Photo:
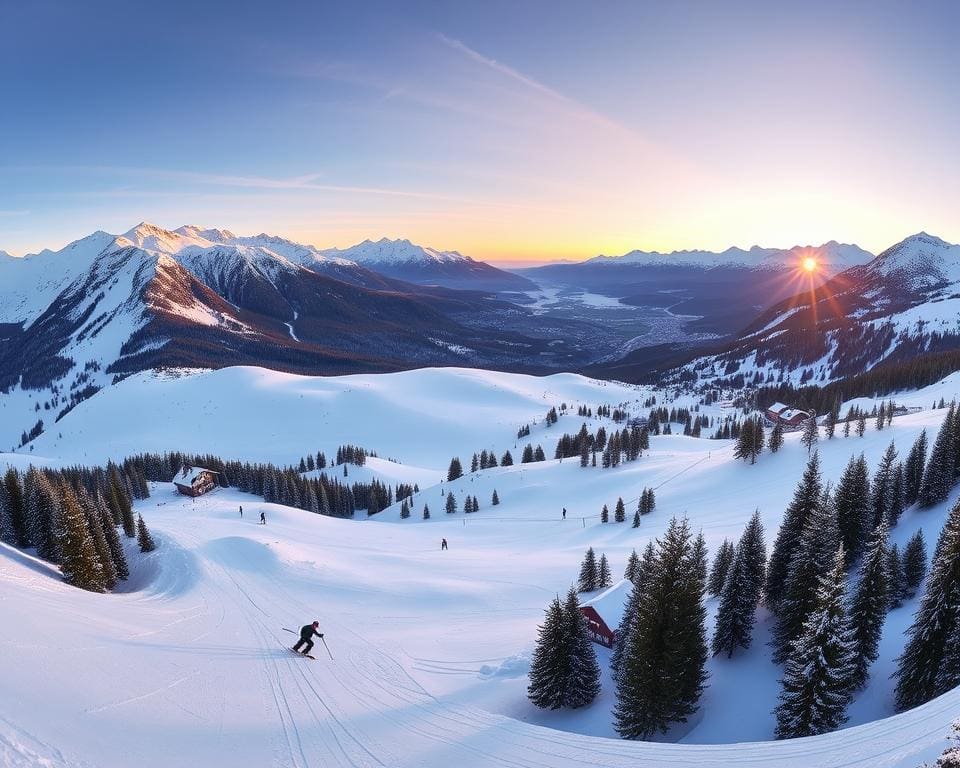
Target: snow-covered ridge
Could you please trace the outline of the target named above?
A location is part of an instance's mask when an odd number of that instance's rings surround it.
[[[415,263],[473,262],[471,258],[456,251],[441,251],[412,243],[407,239],[392,240],[383,238],[377,241],[366,240],[354,246],[344,249],[332,248],[320,252],[326,256],[342,258],[363,265],[393,265]]]
[[[785,249],[754,246],[747,250],[733,247],[721,252],[698,250],[685,250],[666,253],[635,250],[619,256],[601,255],[588,260],[587,264],[682,266],[705,268],[724,266],[744,267],[754,269],[796,269],[804,258],[815,258],[821,269],[833,274],[855,266],[865,264],[874,258],[872,254],[856,245],[830,241],[819,246],[795,246]]]
[[[905,280],[909,286],[915,290],[930,288],[946,283],[960,283],[960,245],[949,243],[938,237],[922,232],[909,237],[880,254],[875,260],[868,265],[867,270],[872,275]]]

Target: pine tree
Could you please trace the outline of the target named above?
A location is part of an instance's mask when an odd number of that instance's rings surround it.
[[[404,500],[401,505],[400,516],[401,519],[406,519],[410,517],[410,509],[406,500]]]
[[[578,591],[583,592],[591,592],[597,589],[599,576],[599,568],[593,548],[589,547],[585,555],[582,563],[578,581]]]
[[[778,603],[777,619],[772,642],[774,663],[784,663],[791,653],[792,643],[802,634],[804,624],[815,604],[818,579],[829,570],[839,542],[835,514],[830,500],[825,492],[805,525],[796,551],[790,563],[782,600]]]
[[[427,504],[425,504],[423,509],[422,516],[423,519],[430,519],[430,512],[429,508]]]
[[[133,515],[131,502],[125,491],[119,483],[112,484],[113,492],[116,498],[121,517],[121,521],[125,535],[129,538],[134,538],[136,535],[136,524]]]
[[[720,592],[720,599],[712,642],[712,652],[714,657],[725,650],[729,659],[737,648],[749,648],[760,594],[760,584],[752,579],[750,558],[751,558],[750,544],[744,534],[735,548],[727,574]]]
[[[822,492],[818,452],[814,452],[810,458],[792,501],[785,512],[783,520],[777,534],[767,568],[765,588],[766,604],[775,614],[783,595],[790,564],[799,544],[802,533],[807,522],[819,505]]]
[[[14,530],[11,507],[5,481],[0,478],[0,541],[16,546],[16,535]]]
[[[555,597],[547,608],[544,622],[539,628],[539,637],[533,652],[529,673],[528,697],[535,706],[544,709],[559,709],[564,706],[566,699],[566,682],[569,676],[569,660],[566,654],[568,644],[567,635],[567,627],[564,621],[563,610],[558,597]]]
[[[621,523],[625,521],[625,506],[622,498],[618,498],[617,502],[615,506],[614,517],[614,522]]]
[[[632,528],[640,528],[640,514],[639,509],[634,512],[632,523]]]
[[[612,585],[612,577],[609,565],[605,554],[601,554],[598,566],[598,578],[597,589],[604,589]]]
[[[665,732],[672,723],[683,722],[697,710],[706,678],[705,667],[707,652],[705,632],[704,584],[699,575],[700,568],[687,522],[672,520],[659,545],[650,577],[644,581],[644,588],[636,587],[638,603],[622,652],[617,676],[617,700],[614,712],[615,728],[623,738],[644,739],[657,732]]]
[[[873,515],[870,500],[870,491],[869,470],[863,454],[858,457],[851,457],[838,483],[834,497],[834,504],[837,516],[837,522],[841,538],[848,561],[848,567],[859,557],[862,551],[867,532],[874,527],[870,525]]]
[[[778,739],[816,735],[834,730],[845,722],[847,706],[850,700],[854,669],[851,646],[851,632],[844,607],[846,584],[845,558],[841,546],[834,557],[833,566],[819,578],[813,607],[796,642],[792,645],[783,678],[779,705],[775,711],[777,720],[776,735]]]
[[[862,438],[866,430],[866,418],[865,414],[861,412],[857,420],[856,427],[856,432],[858,437]]]
[[[14,543],[17,547],[24,548],[31,545],[27,529],[22,486],[19,474],[15,469],[9,468],[4,477],[5,494],[9,512],[10,523],[13,533]]]
[[[494,489],[491,500],[491,505],[496,506],[500,504],[500,500],[498,495],[496,489]]]
[[[118,573],[114,563],[110,547],[97,509],[85,489],[81,488],[78,494],[78,500],[84,513],[97,556],[102,568],[104,586],[106,590],[112,590],[118,582]]]
[[[917,502],[921,508],[928,508],[946,500],[955,479],[956,464],[954,427],[955,407],[951,404],[946,417],[939,431],[927,462]]]
[[[926,430],[923,430],[915,441],[907,458],[904,469],[904,506],[912,506],[918,499],[922,484],[926,459],[927,441]]]
[[[769,442],[769,448],[772,453],[776,453],[782,447],[784,440],[782,423],[777,422],[771,431]]]
[[[73,490],[65,484],[59,489],[62,502],[57,512],[55,527],[59,539],[61,555],[60,567],[66,582],[74,586],[96,592],[105,592],[105,586],[102,568],[83,512]]]
[[[812,450],[813,446],[817,443],[819,432],[818,426],[814,415],[810,415],[804,422],[803,427],[803,432],[801,438],[801,444],[808,449],[808,455]]]
[[[461,463],[458,457],[453,457],[450,462],[448,469],[447,478],[448,482],[456,480],[463,476],[463,472]]]
[[[46,474],[32,467],[27,473],[24,488],[24,504],[29,538],[39,557],[54,563],[59,562],[59,546],[53,524],[60,501]]]
[[[153,551],[156,547],[155,543],[141,515],[138,514],[137,519],[138,544],[141,552],[145,553]]]
[[[942,532],[922,597],[912,625],[907,632],[908,640],[905,648],[898,660],[896,695],[896,706],[900,711],[920,705],[945,692],[937,673],[947,659],[947,642],[960,620],[960,502],[952,509]]]
[[[129,577],[129,568],[120,538],[118,534],[107,505],[99,491],[93,501],[100,519],[102,529],[108,545],[118,579],[125,582]]]
[[[767,559],[764,528],[760,517],[759,510],[756,510],[747,525],[740,541],[746,552],[746,559],[749,581],[756,597],[754,602],[759,603],[763,593],[766,571],[766,563]]]
[[[892,480],[890,485],[889,500],[886,511],[888,516],[888,526],[892,528],[896,526],[905,508],[904,497],[904,466],[902,462],[898,462],[892,471]]]
[[[445,504],[445,510],[447,514],[452,514],[456,513],[457,509],[457,502],[452,490],[447,493]]]
[[[889,604],[889,561],[886,543],[888,532],[886,521],[882,520],[870,536],[859,572],[859,579],[849,610],[853,644],[852,648],[854,668],[852,683],[854,689],[862,688],[867,682],[870,665],[877,659],[879,643]]]
[[[565,705],[571,708],[577,708],[591,704],[601,692],[600,670],[593,643],[590,637],[586,620],[580,610],[576,590],[572,587],[568,592],[563,611],[570,647],[570,676]]]
[[[608,508],[606,504],[604,504],[601,511],[601,523],[607,523],[609,520],[609,512]]]
[[[734,451],[735,458],[749,459],[751,464],[755,463],[756,458],[762,451],[765,439],[762,423],[758,416],[746,420],[741,429]]]
[[[729,569],[734,557],[735,551],[734,545],[725,538],[715,556],[709,578],[707,590],[708,594],[714,597],[718,597],[722,590]]]
[[[635,548],[628,558],[627,564],[624,573],[624,578],[634,582],[636,578],[640,564],[640,560]]]
[[[891,510],[893,505],[892,492],[897,454],[893,441],[892,440],[882,457],[873,481],[871,502],[872,510],[872,520],[870,524],[871,530],[884,521],[891,522]]]
[[[906,586],[901,557],[897,544],[893,543],[888,547],[887,558],[888,563],[887,570],[889,582],[888,591],[888,610],[899,608],[902,604],[905,596]]]
[[[906,594],[911,598],[915,595],[926,575],[926,546],[922,531],[918,529],[905,546],[903,557],[903,570]]]

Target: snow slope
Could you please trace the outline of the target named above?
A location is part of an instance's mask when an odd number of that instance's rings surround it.
[[[67,463],[149,449],[210,450],[241,458],[294,460],[304,453],[351,441],[379,451],[384,458],[351,470],[351,478],[417,471],[422,491],[414,499],[414,516],[401,522],[397,505],[368,520],[332,520],[222,490],[196,501],[175,496],[167,485],[138,506],[162,542],[123,595],[95,596],[65,588],[43,565],[9,549],[0,550],[0,604],[16,635],[0,635],[0,675],[12,696],[0,697],[0,740],[14,765],[33,764],[41,754],[53,765],[214,765],[561,766],[914,766],[938,753],[960,704],[957,690],[912,712],[893,716],[891,672],[915,603],[891,612],[868,688],[852,703],[850,727],[825,737],[772,743],[778,672],[768,657],[769,616],[761,615],[753,648],[731,660],[713,658],[700,713],[656,743],[630,743],[611,738],[612,684],[605,670],[601,699],[582,712],[540,712],[524,697],[529,657],[546,602],[573,581],[586,546],[606,554],[617,578],[630,551],[662,533],[671,515],[687,514],[714,552],[722,540],[738,536],[755,507],[761,510],[769,545],[807,457],[794,433],[777,455],[763,454],[754,467],[734,460],[729,442],[655,435],[649,455],[611,471],[554,461],[487,470],[431,486],[454,452],[467,461],[474,449],[514,445],[517,424],[539,416],[530,439],[549,452],[561,431],[575,431],[582,420],[570,414],[548,429],[541,416],[558,398],[615,404],[646,393],[567,375],[538,379],[458,369],[318,380],[247,369],[173,377],[134,377],[78,406],[63,422],[64,438],[36,452]],[[895,419],[892,428],[820,443],[825,480],[836,480],[850,455],[863,451],[873,468],[891,438],[903,455],[922,428],[932,435],[946,411],[927,410]],[[643,487],[656,487],[658,509],[637,528],[599,522],[599,508],[623,496],[631,512]],[[284,649],[293,628],[318,617],[335,659],[299,660]],[[892,536],[901,546],[919,526],[931,549],[947,505],[931,511],[907,511]],[[480,513],[444,515],[444,493],[478,496]],[[920,405],[957,391],[954,380],[914,395]],[[419,518],[424,503],[434,511],[430,521]],[[497,508],[488,503],[495,488],[503,501]],[[439,553],[440,537],[450,541],[450,552]],[[262,508],[268,526],[254,524]],[[124,432],[133,423],[141,438]]]
[[[32,444],[33,454],[94,463],[147,450],[178,450],[207,452],[286,464],[323,449],[329,457],[339,444],[352,443],[375,451],[382,457],[444,472],[455,450],[467,464],[472,453],[483,449],[514,450],[518,427],[529,422],[542,421],[550,407],[581,402],[591,405],[632,402],[646,394],[642,388],[593,380],[569,373],[538,377],[459,368],[423,369],[392,374],[369,374],[335,377],[304,377],[251,367],[231,367],[212,372],[139,373],[83,402]],[[137,424],[136,430],[104,430],[103,424]],[[551,433],[543,448],[552,450],[558,436]],[[209,429],[196,430],[198,421],[212,425]]]

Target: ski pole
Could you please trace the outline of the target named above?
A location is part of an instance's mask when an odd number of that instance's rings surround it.
[[[284,631],[291,632],[289,633],[297,634],[295,631],[284,627],[280,628]]]
[[[325,638],[321,637],[321,641],[322,641],[331,659],[333,661],[333,657],[331,652],[325,641]]]

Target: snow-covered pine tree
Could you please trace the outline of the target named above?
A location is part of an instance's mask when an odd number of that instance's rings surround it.
[[[776,537],[766,572],[765,592],[766,604],[776,614],[783,596],[790,564],[799,544],[801,536],[807,521],[819,506],[822,491],[820,469],[819,454],[815,451],[808,461],[807,466],[784,516]]]
[[[740,541],[746,552],[746,560],[749,579],[755,595],[754,602],[758,605],[763,593],[767,560],[764,528],[760,516],[759,510],[755,510],[742,535]]]
[[[511,466],[514,464],[513,460],[512,455],[509,450],[506,450],[501,458],[500,465],[504,467]]]
[[[735,548],[720,593],[720,599],[711,646],[714,657],[725,651],[729,659],[737,647],[748,648],[751,643],[758,595],[750,581],[748,561],[748,553],[742,539]]]
[[[409,506],[406,499],[401,503],[400,518],[402,519],[406,519],[410,517],[410,511]]]
[[[96,592],[105,592],[105,587],[102,569],[83,511],[72,488],[63,483],[59,490],[61,504],[58,510],[55,525],[60,544],[61,557],[60,566],[65,581],[74,586]]]
[[[138,542],[141,552],[145,553],[153,551],[156,547],[155,543],[141,515],[138,514],[137,519]]]
[[[902,559],[905,592],[910,597],[914,597],[926,574],[926,547],[922,530],[918,529],[905,546]]]
[[[455,497],[452,491],[448,491],[445,502],[445,510],[447,514],[452,514],[456,513],[457,509],[457,502]]]
[[[605,503],[602,508],[600,517],[601,519],[601,523],[607,523],[609,520],[609,512],[608,508]]]
[[[791,653],[792,643],[802,634],[805,621],[816,603],[818,578],[830,570],[833,557],[838,549],[839,540],[834,509],[828,493],[824,492],[818,504],[805,525],[796,551],[791,561],[782,599],[778,604],[777,619],[771,644],[774,650],[772,656],[774,663],[783,664]]]
[[[894,480],[897,452],[893,441],[890,442],[881,459],[873,479],[871,499],[872,519],[869,524],[869,529],[873,530],[883,520],[889,522],[891,518],[892,496],[892,488]]]
[[[634,586],[617,630],[616,638],[610,662],[614,680],[617,680],[623,656],[623,649],[629,646],[629,638],[637,612],[637,608],[640,599],[647,589],[647,585],[654,571],[656,556],[653,542],[648,542],[643,554],[639,560],[636,572],[632,579]]]
[[[118,534],[108,507],[99,491],[93,501],[100,519],[102,529],[109,547],[114,566],[119,580],[124,581],[129,578],[129,568],[120,538]]]
[[[617,700],[614,711],[615,727],[622,738],[645,739],[656,732],[665,732],[673,723],[684,722],[697,710],[706,677],[705,668],[707,653],[705,630],[704,586],[688,523],[673,519],[661,541],[651,575],[640,595],[635,616],[622,652],[617,680]]]
[[[463,476],[463,472],[461,463],[459,457],[453,457],[450,462],[447,475],[447,481],[450,482],[458,479]]]
[[[819,435],[819,429],[814,415],[810,415],[803,423],[803,432],[801,438],[801,444],[808,449],[808,456],[817,442]]]
[[[0,540],[12,545],[16,545],[16,535],[14,530],[11,506],[5,482],[0,477]]]
[[[491,505],[496,506],[500,504],[500,500],[496,489],[494,489],[491,500]]]
[[[856,424],[856,430],[857,436],[861,438],[864,436],[866,429],[866,417],[865,413],[861,412],[858,417]]]
[[[907,457],[904,468],[904,506],[910,506],[917,502],[922,484],[926,460],[927,442],[926,430],[924,429],[916,439]]]
[[[955,415],[955,407],[952,403],[935,440],[926,466],[918,497],[918,503],[921,508],[928,508],[945,500],[955,480],[956,466],[956,438],[954,429]]]
[[[851,631],[845,611],[846,571],[845,558],[841,545],[834,556],[833,566],[818,578],[814,604],[799,636],[791,647],[783,679],[779,705],[775,711],[777,722],[775,734],[778,739],[791,738],[821,734],[834,730],[845,722],[847,708],[851,695],[851,684],[853,672]]]
[[[112,590],[118,582],[118,574],[113,559],[109,543],[102,525],[100,516],[93,501],[85,489],[81,486],[77,497],[85,516],[90,533],[102,570],[104,586],[106,590]]]
[[[746,420],[743,424],[734,449],[735,458],[749,459],[751,464],[755,463],[756,458],[762,451],[765,440],[763,425],[758,416]]]
[[[428,504],[424,504],[424,506],[422,514],[422,518],[425,519],[430,519],[430,512]]]
[[[478,512],[480,508],[478,500],[475,494],[473,497],[473,512]]]
[[[782,446],[784,441],[783,428],[781,424],[778,421],[771,430],[769,441],[769,448],[772,453],[777,453]]]
[[[625,521],[625,506],[623,501],[621,497],[619,497],[615,506],[614,517],[614,522],[621,523]]]
[[[597,589],[604,589],[612,585],[612,576],[608,561],[605,554],[601,554],[598,564],[598,570]]]
[[[628,558],[627,564],[624,573],[624,578],[634,582],[637,574],[640,563],[639,556],[634,548]]]
[[[890,490],[889,502],[887,506],[888,523],[888,527],[892,528],[896,526],[905,508],[904,497],[904,466],[902,462],[898,462],[892,472],[892,479]]]
[[[640,528],[640,514],[639,509],[634,512],[632,523],[632,528]]]
[[[592,547],[589,547],[582,562],[578,582],[578,591],[583,592],[591,592],[597,589],[598,585],[599,569],[595,553]]]
[[[54,528],[54,522],[60,502],[58,495],[45,474],[32,466],[26,475],[24,487],[24,502],[30,541],[37,551],[38,556],[50,562],[57,563],[60,556],[59,545]]]
[[[887,570],[889,582],[888,593],[888,610],[892,610],[901,606],[906,594],[906,586],[901,556],[897,543],[893,543],[888,546],[887,556],[888,564]]]
[[[951,511],[942,532],[921,600],[912,625],[907,631],[906,647],[898,660],[896,695],[896,706],[900,711],[920,705],[945,692],[938,677],[939,668],[945,663],[948,640],[960,621],[960,502]]]
[[[851,629],[854,671],[851,684],[855,690],[864,687],[868,679],[870,665],[877,659],[879,643],[888,610],[890,581],[888,572],[889,562],[887,551],[888,528],[885,519],[881,521],[870,535],[859,571],[859,580],[848,610]]]
[[[594,701],[601,691],[600,670],[593,643],[590,637],[586,619],[580,611],[576,588],[570,587],[563,608],[563,618],[567,628],[570,661],[569,665],[570,675],[566,688],[567,693],[564,705],[573,709],[588,705]]]
[[[848,567],[859,557],[863,549],[867,531],[872,530],[870,523],[873,516],[871,505],[869,471],[865,458],[862,453],[859,457],[851,457],[837,485],[834,500],[838,527],[848,562]]]
[[[700,583],[701,587],[701,592],[705,593],[707,584],[709,564],[708,551],[704,535],[701,530],[693,541],[693,561],[696,576]]]
[[[546,610],[544,622],[539,628],[539,636],[533,652],[529,673],[528,697],[535,706],[544,709],[559,709],[564,706],[566,699],[566,682],[569,676],[569,659],[566,654],[567,642],[567,628],[559,598],[555,597]]]
[[[735,546],[725,538],[717,551],[711,569],[707,588],[708,594],[714,597],[718,597],[723,589],[727,574],[734,557]]]

